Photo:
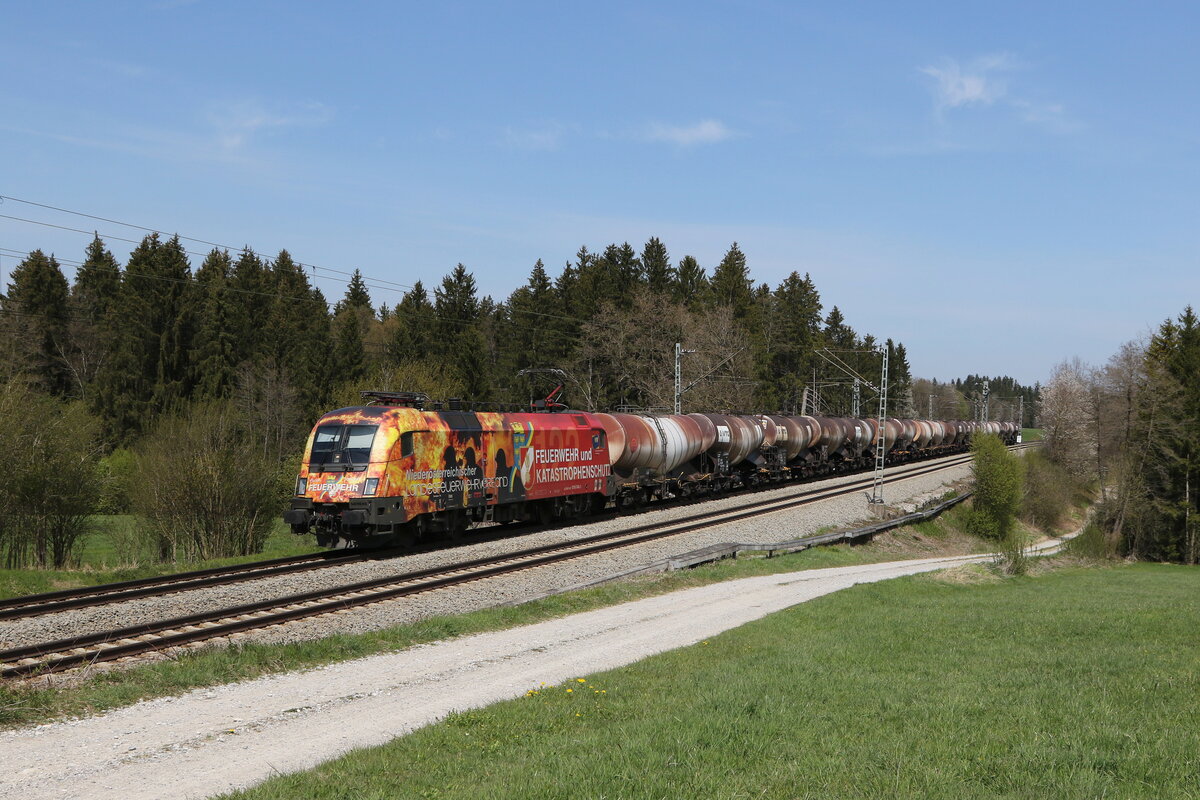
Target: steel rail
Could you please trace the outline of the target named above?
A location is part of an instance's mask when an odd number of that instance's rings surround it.
[[[710,512],[539,547],[320,590],[92,634],[0,651],[0,677],[11,678],[53,671],[150,652],[402,597],[514,572],[743,520],[850,494],[873,485],[873,477],[770,501]],[[933,465],[886,477],[889,484],[967,464],[970,455],[958,455]],[[828,534],[810,537],[815,545],[828,539]]]
[[[330,551],[266,560],[231,566],[209,568],[172,574],[22,596],[0,600],[0,621],[22,619],[70,610],[106,605],[136,599],[255,580],[263,578],[299,573],[386,557],[404,552],[402,548],[384,548],[367,551]],[[780,487],[765,484],[760,490]],[[893,466],[898,469],[908,464]]]
[[[223,567],[216,567],[173,574],[16,597],[0,601],[0,620],[12,620],[166,594],[200,588],[223,585],[313,570],[374,559],[392,551],[349,551],[343,550],[312,553]]]

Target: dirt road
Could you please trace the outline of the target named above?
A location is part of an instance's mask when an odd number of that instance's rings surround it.
[[[737,580],[691,589],[504,631],[482,634],[312,670],[191,692],[179,697],[153,700],[86,719],[0,733],[0,797],[135,800],[139,798],[196,798],[251,785],[275,774],[306,769],[354,748],[378,744],[440,719],[452,711],[474,708],[521,695],[528,689],[627,664],[657,653],[689,645],[779,610],[854,585],[953,566],[989,556],[961,556],[814,570]]]

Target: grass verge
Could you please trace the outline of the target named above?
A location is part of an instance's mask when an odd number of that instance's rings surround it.
[[[1200,792],[1200,691],[1195,620],[1200,614],[1200,571],[1187,567],[1141,564],[1104,569],[1069,569],[1045,575],[958,584],[923,576],[855,587],[764,618],[703,643],[587,678],[583,684],[539,689],[520,699],[460,714],[384,746],[360,750],[308,772],[279,777],[235,797],[245,800],[364,798],[608,798],[1055,797],[1196,797]]]
[[[417,623],[364,634],[333,636],[318,640],[285,645],[247,644],[199,648],[178,653],[171,659],[135,667],[98,671],[82,679],[76,675],[48,676],[22,684],[0,685],[0,725],[5,727],[46,721],[57,717],[93,713],[187,690],[336,662],[462,635],[511,627],[713,582],[766,574],[985,550],[987,544],[955,533],[948,523],[938,521],[939,528],[920,533],[906,527],[879,537],[871,544],[825,546],[769,559],[760,557],[727,560],[684,571],[648,576],[554,596],[517,606],[487,609],[461,615],[430,618]]]
[[[1044,437],[1043,429],[1037,428],[1022,428],[1021,432],[1022,436],[1022,442],[1026,443],[1043,441]]]
[[[130,538],[132,526],[136,524],[133,517],[127,515],[102,516],[96,519],[97,531],[86,538],[80,556],[79,568],[59,570],[23,569],[0,569],[0,599],[15,597],[77,587],[157,576],[211,567],[224,566],[314,552],[318,549],[310,537],[297,537],[279,520],[267,540],[262,553],[252,555],[195,562],[161,563],[126,559],[123,543]]]

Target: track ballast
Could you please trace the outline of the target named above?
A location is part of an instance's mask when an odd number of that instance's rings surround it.
[[[222,609],[0,651],[0,677],[15,678],[79,667],[98,662],[115,660],[259,629],[547,565],[584,556],[752,518],[870,489],[873,479],[863,478],[836,487],[803,491],[787,497],[683,517],[670,521],[636,526],[632,528],[450,565]],[[885,484],[960,466],[970,461],[970,455],[962,454],[931,464],[915,464],[885,477]],[[306,557],[274,560],[284,568],[303,569]],[[165,590],[170,593],[209,584],[194,583]],[[812,545],[823,544],[829,536],[812,536]],[[333,562],[339,554],[314,554]],[[196,573],[184,573],[196,581],[207,579]],[[341,556],[342,562],[365,555]],[[243,566],[246,571],[269,562]],[[257,576],[251,575],[235,579],[250,580]]]

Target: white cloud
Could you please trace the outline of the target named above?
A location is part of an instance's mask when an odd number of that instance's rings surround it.
[[[304,104],[285,112],[269,111],[254,102],[242,102],[211,113],[210,118],[216,127],[218,144],[226,150],[236,150],[245,146],[254,135],[260,131],[293,127],[311,127],[326,124],[333,118],[333,111],[323,104],[314,102]]]
[[[701,121],[689,126],[675,126],[656,123],[650,125],[645,134],[645,138],[651,141],[668,142],[682,147],[686,147],[700,144],[710,144],[726,140],[732,137],[734,133],[720,121],[710,119]]]
[[[524,129],[506,128],[504,132],[504,141],[507,145],[521,149],[536,150],[553,150],[559,147],[564,131],[564,126],[555,124],[538,128]]]
[[[1083,126],[1069,116],[1061,103],[1040,100],[1032,101],[1011,91],[1005,79],[1006,75],[1024,66],[1008,53],[981,56],[964,63],[949,58],[939,66],[921,66],[918,71],[934,79],[932,88],[937,118],[942,120],[945,110],[995,106],[1006,109],[1023,123],[1041,127],[1053,133],[1065,134],[1079,131]]]
[[[934,90],[935,100],[938,109],[991,105],[1007,94],[1007,84],[997,75],[1013,68],[1013,60],[1005,54],[994,54],[975,59],[965,65],[949,58],[940,66],[926,66],[920,68],[920,72],[933,78],[935,82]]]
[[[1062,105],[1058,103],[1044,103],[1040,104],[1014,98],[1012,105],[1018,112],[1022,121],[1045,128],[1055,133],[1066,134],[1081,131],[1085,127],[1078,121],[1070,117]]]

